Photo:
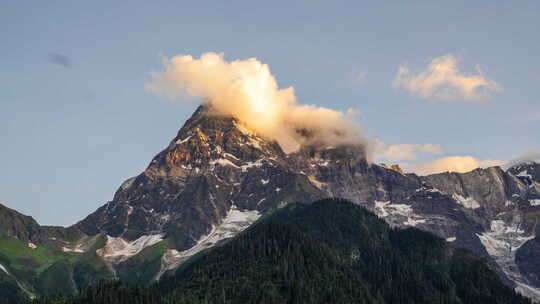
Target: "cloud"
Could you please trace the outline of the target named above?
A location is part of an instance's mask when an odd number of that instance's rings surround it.
[[[65,55],[56,53],[52,53],[48,55],[48,61],[54,64],[59,65],[65,67],[69,67],[72,65],[72,61],[71,58]]]
[[[530,150],[526,150],[521,153],[518,157],[504,164],[504,168],[507,169],[513,166],[524,163],[528,163],[533,162],[540,163],[540,152],[538,151]]]
[[[379,158],[383,158],[392,161],[411,160],[415,160],[418,158],[418,154],[423,153],[438,154],[442,153],[442,149],[439,145],[431,144],[397,144],[388,146],[378,139],[376,138],[369,141],[369,149],[368,154],[372,159]]]
[[[504,162],[497,160],[480,160],[470,156],[451,156],[445,157],[429,162],[416,164],[403,164],[401,167],[407,172],[413,172],[419,175],[426,175],[445,172],[455,172],[462,173],[471,171],[477,168],[484,168],[494,166],[501,166]]]
[[[390,160],[397,160],[395,161],[404,160],[417,160],[417,154],[422,152],[427,153],[435,154],[439,154],[443,151],[440,146],[432,144],[425,144],[421,145],[417,144],[400,144],[396,145],[391,145],[385,149],[382,155],[386,158]]]
[[[458,61],[453,54],[448,54],[432,60],[424,71],[416,72],[411,71],[406,64],[400,66],[393,84],[394,88],[407,90],[410,94],[415,95],[427,100],[438,100],[451,101],[460,100],[478,102],[482,102],[490,99],[492,94],[502,91],[502,87],[496,82],[485,77],[484,73],[476,65],[476,74],[467,75],[461,71],[458,66]]]
[[[222,54],[206,53],[197,58],[187,55],[180,55],[164,60],[164,70],[151,73],[151,79],[145,84],[148,92],[174,100],[186,101],[188,96],[200,98],[211,104],[217,115],[231,115],[237,118],[249,128],[266,137],[277,141],[286,152],[294,151],[304,144],[338,145],[348,143],[364,144],[367,142],[353,119],[354,111],[350,110],[342,112],[312,105],[299,105],[293,88],[280,89],[275,78],[271,73],[268,65],[262,63],[255,58],[227,62]]]

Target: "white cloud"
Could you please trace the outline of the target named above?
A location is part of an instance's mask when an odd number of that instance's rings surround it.
[[[421,152],[435,154],[439,154],[443,151],[440,146],[432,144],[414,145],[416,144],[401,144],[397,145],[391,145],[385,149],[382,155],[386,158],[390,160],[397,160],[395,161],[404,160],[417,160],[417,154]]]
[[[184,101],[186,96],[200,98],[201,102],[208,102],[217,114],[234,116],[251,129],[266,137],[277,141],[286,152],[294,151],[304,144],[336,145],[349,143],[364,144],[365,139],[360,128],[353,118],[355,112],[350,110],[343,112],[312,105],[299,104],[292,87],[281,89],[278,84],[268,65],[254,58],[230,61],[225,60],[223,54],[206,53],[197,58],[187,55],[180,55],[164,60],[164,70],[151,73],[151,78],[145,85],[149,92],[175,100]]]
[[[429,162],[416,164],[403,164],[401,167],[407,172],[413,172],[419,175],[426,175],[445,172],[455,172],[462,173],[471,171],[477,168],[484,168],[494,166],[501,166],[504,162],[497,160],[480,160],[470,156],[451,156],[445,157]]]
[[[457,58],[453,54],[448,54],[432,60],[424,71],[418,72],[412,72],[406,64],[401,65],[392,86],[397,89],[405,89],[411,94],[429,100],[438,100],[453,101],[458,100],[482,102],[490,99],[492,94],[502,91],[501,85],[485,77],[484,73],[476,65],[476,74],[466,74],[459,70]]]
[[[397,144],[388,146],[378,139],[376,138],[371,140],[370,141],[368,147],[369,147],[368,154],[370,156],[370,160],[377,158],[383,158],[390,161],[412,160],[416,160],[418,158],[418,154],[423,153],[438,154],[442,153],[442,149],[439,145],[431,144]]]

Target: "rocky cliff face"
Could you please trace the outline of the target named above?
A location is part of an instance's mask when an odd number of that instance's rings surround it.
[[[2,235],[22,240],[28,242],[36,242],[42,239],[43,232],[41,228],[37,222],[31,217],[23,215],[18,212],[0,204],[0,230],[2,233]]]
[[[201,106],[179,131],[177,135],[164,150],[155,156],[145,171],[121,184],[113,199],[70,229],[87,235],[63,250],[83,254],[92,249],[98,236],[107,239],[97,253],[115,271],[130,268],[138,261],[146,261],[143,273],[151,276],[147,281],[155,280],[193,255],[239,233],[263,215],[292,202],[308,203],[326,197],[344,198],[366,207],[394,226],[401,227],[413,226],[436,234],[456,246],[467,248],[491,260],[510,284],[529,296],[540,299],[539,267],[529,267],[534,257],[540,257],[540,249],[533,240],[539,230],[537,222],[540,217],[540,165],[532,163],[514,166],[505,171],[498,167],[479,169],[464,174],[446,173],[424,176],[404,173],[396,168],[368,164],[363,147],[351,145],[334,147],[306,146],[293,153],[285,154],[278,144],[254,134],[234,118],[213,115],[209,107]]]
[[[521,266],[527,258],[533,256],[540,257],[540,251],[534,246],[528,245],[538,233],[537,223],[540,217],[540,201],[538,201],[540,187],[539,180],[534,179],[538,171],[539,166],[535,164],[525,166],[519,164],[505,171],[498,167],[479,169],[463,174],[449,173],[438,174],[422,177],[423,180],[452,198],[466,214],[467,218],[477,226],[467,238],[471,240],[479,239],[481,246],[476,248],[459,243],[460,237],[456,238],[457,245],[472,249],[478,253],[485,252],[494,260],[508,278],[516,284],[516,288],[522,293],[539,300],[539,283],[531,279],[532,272],[539,273],[533,267],[529,268]],[[517,258],[522,248],[529,248],[522,259]]]
[[[231,117],[213,116],[206,107],[200,107],[179,132],[166,149],[154,157],[147,169],[141,174],[124,182],[112,200],[75,226],[90,235],[103,232],[113,238],[122,238],[128,241],[133,241],[148,235],[157,235],[172,240],[172,247],[177,250],[185,250],[194,246],[204,236],[210,233],[221,224],[233,209],[255,211],[260,214],[278,205],[293,201],[308,202],[322,196],[319,190],[311,184],[307,177],[291,170],[288,159],[277,143],[268,141],[254,134]]]

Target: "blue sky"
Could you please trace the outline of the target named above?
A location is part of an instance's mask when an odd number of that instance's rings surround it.
[[[256,4],[251,1],[87,1],[11,1],[0,4],[0,139],[2,143],[0,151],[0,202],[34,217],[42,224],[70,225],[110,200],[122,181],[141,172],[155,154],[166,146],[196,107],[196,103],[170,103],[148,93],[143,89],[151,71],[162,69],[162,58],[183,54],[199,55],[206,52],[224,53],[226,60],[256,58],[268,64],[281,87],[294,86],[299,103],[318,105],[338,110],[353,108],[361,112],[358,119],[370,137],[379,139],[386,144],[431,144],[441,146],[441,154],[419,153],[416,163],[446,156],[471,156],[481,160],[510,160],[526,149],[540,150],[537,132],[540,126],[540,38],[540,1],[397,1],[393,2],[289,1]],[[448,54],[455,56],[464,75],[476,74],[475,66],[479,65],[484,76],[504,88],[492,93],[489,102],[478,102],[455,99],[443,101],[431,100],[391,86],[401,65],[407,64],[414,73],[422,72],[432,60]]]

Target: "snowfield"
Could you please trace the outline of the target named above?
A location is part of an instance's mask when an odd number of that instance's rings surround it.
[[[211,232],[199,239],[196,245],[184,251],[179,251],[172,249],[167,250],[162,259],[162,263],[161,268],[155,279],[157,280],[168,270],[175,269],[190,257],[199,252],[215,245],[221,241],[233,237],[248,227],[259,219],[261,215],[257,210],[240,210],[233,204],[227,215],[219,226],[213,228]]]
[[[163,240],[163,234],[155,234],[153,235],[145,235],[140,237],[136,240],[130,242],[120,237],[112,237],[107,235],[107,241],[106,245],[102,248],[97,250],[96,253],[99,255],[105,260],[111,263],[118,263],[122,262],[139,253],[145,248],[153,245],[158,243]]]
[[[535,299],[540,299],[540,290],[530,286],[527,281],[519,272],[518,267],[515,262],[516,250],[526,242],[536,237],[533,235],[526,235],[524,231],[520,229],[518,223],[508,224],[501,220],[493,220],[491,223],[491,231],[477,235],[488,253],[494,258],[496,262],[502,269],[507,276],[517,284],[515,290],[525,296]]]
[[[476,209],[480,208],[480,204],[477,201],[470,197],[464,197],[458,194],[453,194],[453,197],[459,204],[468,209]]]

